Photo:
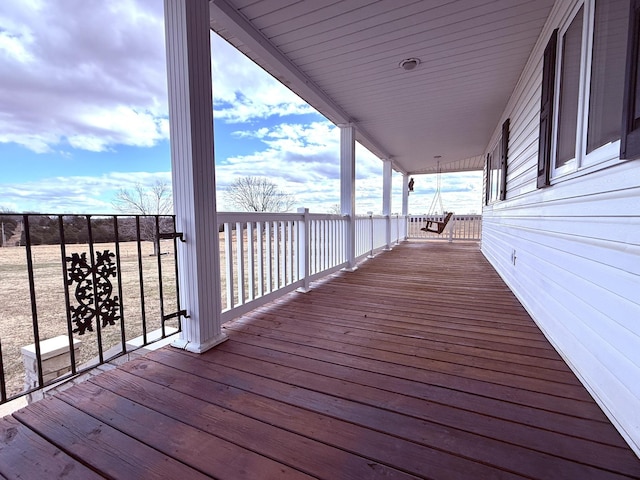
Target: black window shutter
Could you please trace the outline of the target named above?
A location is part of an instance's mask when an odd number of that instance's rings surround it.
[[[537,188],[547,187],[550,183],[551,149],[553,125],[553,109],[555,80],[556,60],[557,40],[558,28],[553,32],[544,52],[542,89],[540,117],[539,145],[537,178]]]
[[[489,205],[490,194],[491,182],[490,175],[491,177],[491,154],[487,152],[486,159],[486,171],[485,194],[485,205]]]
[[[620,154],[620,159],[631,159],[640,158],[640,112],[636,106],[638,104],[637,97],[640,93],[638,90],[638,70],[639,66],[638,61],[640,45],[640,0],[632,0],[630,9],[629,28],[627,51],[627,60],[625,80]]]
[[[501,181],[499,197],[500,200],[506,200],[507,184],[507,174],[508,152],[509,141],[510,119],[507,119],[502,126],[501,149]]]

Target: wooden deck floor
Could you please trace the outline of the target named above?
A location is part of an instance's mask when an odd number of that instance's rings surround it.
[[[306,294],[294,294],[227,325],[228,341],[201,357],[167,347],[21,410],[0,421],[0,473],[2,477],[43,479],[60,478],[279,479],[308,478],[341,479],[424,478],[447,479],[533,478],[548,479],[640,478],[640,460],[634,455],[473,244],[407,243],[362,265],[356,273],[339,273]]]

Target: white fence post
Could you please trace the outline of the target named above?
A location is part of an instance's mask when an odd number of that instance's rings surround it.
[[[236,236],[236,254],[237,288],[237,305],[241,305],[245,303],[245,293],[244,295],[245,288],[244,265],[244,223],[236,222],[235,226]]]
[[[383,211],[382,213],[385,218],[384,233],[384,250],[388,251],[392,249],[391,216],[392,192],[392,162],[388,159],[383,159]]]
[[[233,264],[232,229],[231,224],[225,221],[224,226],[225,271],[226,273],[226,293],[227,303],[226,308],[230,309],[235,306],[234,299],[234,287],[233,283],[234,273]]]
[[[369,215],[370,223],[370,253],[367,258],[374,258],[374,229],[373,212],[367,212],[368,217]]]
[[[297,289],[298,292],[307,293],[310,289],[309,273],[310,259],[310,241],[309,208],[299,208],[297,212],[303,215],[303,219],[298,221],[298,261],[299,279],[303,280],[303,285]]]
[[[391,226],[392,218],[390,214],[386,215],[385,216],[385,243],[384,250],[387,251],[393,250],[392,249],[391,230]]]
[[[61,335],[40,342],[40,354],[42,369],[43,382],[46,384],[62,376],[71,372],[69,338],[65,335]],[[37,388],[39,384],[38,364],[36,354],[36,344],[31,344],[21,348],[21,352],[25,371],[25,389]],[[42,398],[42,392],[33,392],[26,397],[28,403]],[[82,342],[73,338],[73,347],[76,355],[78,355],[78,350]]]
[[[452,216],[450,220],[449,227],[449,237],[448,242],[451,243],[452,243],[454,235],[454,231],[455,223],[456,221],[455,216]]]
[[[254,237],[253,221],[251,221],[246,223],[247,229],[247,274],[248,300],[252,300],[255,299],[255,260]]]

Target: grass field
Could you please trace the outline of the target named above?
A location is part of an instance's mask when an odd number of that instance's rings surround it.
[[[21,347],[34,343],[34,333],[25,247],[7,247],[0,249],[0,345],[4,367],[8,396],[23,391],[24,373],[20,351]],[[143,299],[147,332],[160,328],[161,324],[158,277],[158,256],[151,256],[153,248],[152,242],[141,242],[142,256],[138,256],[136,242],[120,243],[120,252],[122,287],[122,303],[124,311],[126,340],[130,340],[142,334],[142,307]],[[36,308],[40,341],[67,333],[67,317],[65,303],[65,283],[62,269],[61,252],[58,245],[32,247]],[[175,259],[172,243],[168,242],[161,247],[161,252],[169,252],[161,256],[165,313],[171,313],[177,310],[175,273]],[[94,332],[87,332],[83,335],[74,334],[75,338],[82,342],[76,362],[78,367],[98,356],[97,334],[94,327]],[[103,351],[120,344],[122,327],[118,324],[102,329]],[[66,256],[89,251],[88,245],[67,245]],[[115,250],[115,244],[95,244],[95,251]],[[111,278],[113,285],[113,295],[118,295],[118,278]],[[74,298],[75,286],[69,288],[72,305],[77,304]],[[141,282],[138,267],[140,257],[143,273]],[[167,324],[177,328],[177,321],[173,320]],[[144,293],[140,291],[143,283]]]

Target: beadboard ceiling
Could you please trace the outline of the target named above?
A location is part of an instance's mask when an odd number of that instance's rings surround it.
[[[409,174],[434,172],[438,160],[443,171],[465,171],[482,169],[484,152],[555,0],[210,0],[210,27],[336,124],[352,123],[356,126],[358,141],[380,157],[392,159],[395,169]],[[408,58],[420,59],[419,66],[410,72],[399,67],[400,62]]]

